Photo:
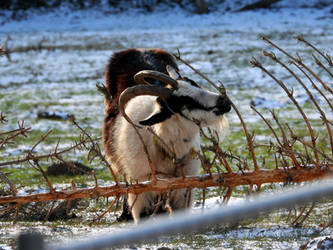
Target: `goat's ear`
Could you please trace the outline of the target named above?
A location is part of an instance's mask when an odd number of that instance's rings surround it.
[[[151,126],[158,123],[162,122],[168,119],[172,116],[173,113],[164,105],[162,105],[158,104],[158,106],[151,115],[144,120],[140,121],[139,120],[139,124],[146,126]]]

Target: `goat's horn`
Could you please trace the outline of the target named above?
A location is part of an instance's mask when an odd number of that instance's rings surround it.
[[[152,78],[163,82],[170,85],[174,88],[176,89],[178,88],[178,84],[176,80],[165,74],[161,72],[157,71],[148,70],[144,70],[139,72],[134,76],[134,79],[137,83],[142,84],[146,84],[151,85],[144,79],[147,78]]]
[[[159,86],[155,86],[149,85],[150,86],[144,85],[135,85],[137,86],[130,87],[124,90],[121,94],[118,101],[119,109],[121,113],[126,120],[133,125],[137,127],[141,127],[140,126],[132,122],[130,118],[127,115],[125,111],[125,105],[126,105],[128,101],[137,96],[144,95],[149,95],[156,96],[160,97],[164,99],[170,97],[172,90],[169,89],[164,87]]]

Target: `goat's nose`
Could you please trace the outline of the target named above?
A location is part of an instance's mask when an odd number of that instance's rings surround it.
[[[217,103],[216,105],[218,109],[220,114],[223,114],[229,112],[231,109],[231,104],[229,98],[225,96],[219,96],[218,101],[217,99]]]

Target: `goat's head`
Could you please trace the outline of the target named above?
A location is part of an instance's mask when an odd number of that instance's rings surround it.
[[[223,115],[231,110],[230,102],[227,96],[220,95],[210,91],[203,89],[195,82],[187,78],[182,78],[177,70],[170,66],[167,66],[168,75],[157,71],[144,70],[137,73],[134,77],[135,80],[139,85],[128,88],[122,93],[119,99],[119,107],[121,112],[126,120],[134,125],[128,116],[126,115],[125,108],[126,103],[133,98],[140,95],[148,95],[157,96],[156,105],[152,114],[144,120],[138,122],[140,124],[146,126],[150,126],[164,121],[172,117],[173,115],[178,114],[183,117],[192,121],[203,127],[213,125],[216,123],[221,123]],[[153,79],[162,82],[165,86],[149,83],[147,79]]]

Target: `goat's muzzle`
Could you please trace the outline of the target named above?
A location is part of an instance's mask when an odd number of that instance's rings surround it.
[[[219,96],[218,100],[217,98],[216,109],[214,111],[215,114],[218,115],[222,115],[230,111],[231,109],[231,103],[228,97],[226,96]]]

